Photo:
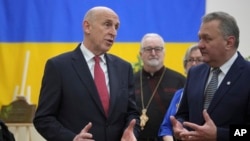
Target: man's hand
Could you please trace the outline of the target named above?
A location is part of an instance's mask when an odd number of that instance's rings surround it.
[[[90,132],[89,134],[89,131],[92,126],[92,124],[90,121],[81,131],[78,135],[76,135],[73,141],[95,141],[93,140],[93,136]]]
[[[170,119],[172,124],[174,135],[175,138],[180,140],[181,138],[181,133],[186,132],[187,132],[187,128],[186,130],[181,123],[173,116],[170,116]]]
[[[136,120],[134,119],[130,121],[129,125],[125,130],[121,139],[121,141],[137,141],[136,137],[135,136],[133,130],[134,132],[134,127],[136,123]]]
[[[202,126],[189,122],[184,122],[183,125],[188,127],[192,129],[193,129],[193,131],[183,132],[180,135],[182,140],[203,140],[216,141],[217,134],[217,128],[216,126],[208,114],[206,110],[203,111],[203,116],[205,120],[205,122]]]

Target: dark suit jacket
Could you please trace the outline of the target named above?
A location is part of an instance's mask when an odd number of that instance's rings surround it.
[[[229,129],[230,125],[235,124],[249,124],[250,120],[250,87],[249,83],[250,79],[250,63],[247,61],[238,53],[238,57],[237,58],[231,67],[215,93],[213,99],[208,107],[207,111],[211,118],[214,122],[217,127],[217,141],[229,141]],[[204,96],[204,92],[210,69],[210,68],[207,64],[203,64],[196,67],[192,67],[189,71],[187,79],[187,83],[185,88],[183,97],[180,106],[179,110],[176,115],[177,119],[181,121],[189,121],[200,125],[204,125],[204,119],[202,114],[203,108]]]
[[[139,115],[135,101],[133,71],[130,64],[113,55],[105,54],[109,74],[110,96],[110,105],[108,119],[106,117],[100,101],[96,87],[87,64],[80,49],[80,45],[74,50],[74,51],[62,54],[47,61],[42,82],[42,85],[40,94],[38,107],[33,121],[36,129],[44,138],[50,141],[72,141],[75,136],[81,131],[88,122],[92,122],[92,127],[89,132],[93,134],[95,141],[120,141],[123,131],[131,119],[137,119],[137,125],[135,130],[136,136],[138,136],[139,126]]]

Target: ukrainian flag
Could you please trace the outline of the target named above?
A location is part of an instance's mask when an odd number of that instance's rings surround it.
[[[87,10],[94,6],[107,6],[113,9],[120,17],[121,26],[118,31],[117,39],[110,52],[119,56],[131,62],[132,64],[138,62],[138,56],[140,41],[144,34],[150,32],[155,32],[163,36],[166,43],[166,50],[165,65],[184,74],[182,63],[182,59],[186,48],[198,40],[197,35],[201,19],[205,12],[205,0],[190,0],[186,1],[182,0],[113,0],[1,0],[0,5],[0,97],[0,106],[9,104],[14,99],[16,95],[23,95],[29,97],[27,101],[33,104],[37,104],[45,62],[49,58],[56,55],[75,48],[77,44],[83,40],[83,33],[81,25],[83,17]]]

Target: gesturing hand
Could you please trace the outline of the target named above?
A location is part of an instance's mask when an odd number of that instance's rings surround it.
[[[181,135],[181,139],[186,140],[203,140],[216,141],[216,136],[217,128],[213,121],[208,114],[206,110],[203,111],[203,116],[205,120],[205,123],[203,125],[199,125],[189,122],[184,122],[183,125],[188,127],[192,129],[194,130],[192,131],[184,132],[179,135]]]
[[[92,124],[90,121],[81,131],[78,135],[76,135],[73,141],[95,141],[93,140],[93,136],[90,132],[89,134],[89,131],[92,126]]]
[[[181,133],[186,132],[187,132],[187,128],[186,130],[181,123],[173,116],[170,116],[170,119],[173,127],[174,137],[177,139],[181,139]]]
[[[133,130],[134,132],[134,127],[136,123],[136,120],[134,119],[130,121],[129,125],[125,130],[121,139],[121,141],[137,141],[136,137],[135,136]]]

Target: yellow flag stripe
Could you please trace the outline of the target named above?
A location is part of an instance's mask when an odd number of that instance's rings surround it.
[[[78,43],[0,43],[0,75],[1,73],[0,82],[0,106],[9,104],[13,99],[15,88],[19,86],[18,94],[20,94],[20,88],[22,84],[25,59],[26,52],[29,51],[30,52],[28,64],[27,75],[24,96],[27,92],[27,86],[31,86],[31,95],[30,100],[33,104],[37,104],[38,100],[42,77],[44,69],[44,66],[48,58],[50,58],[61,53],[75,49]],[[166,47],[165,66],[184,74],[183,64],[182,60],[185,52],[188,47],[194,43],[166,43]],[[140,43],[115,43],[109,52],[118,56],[128,61],[132,64],[138,62],[138,57],[139,53]]]

